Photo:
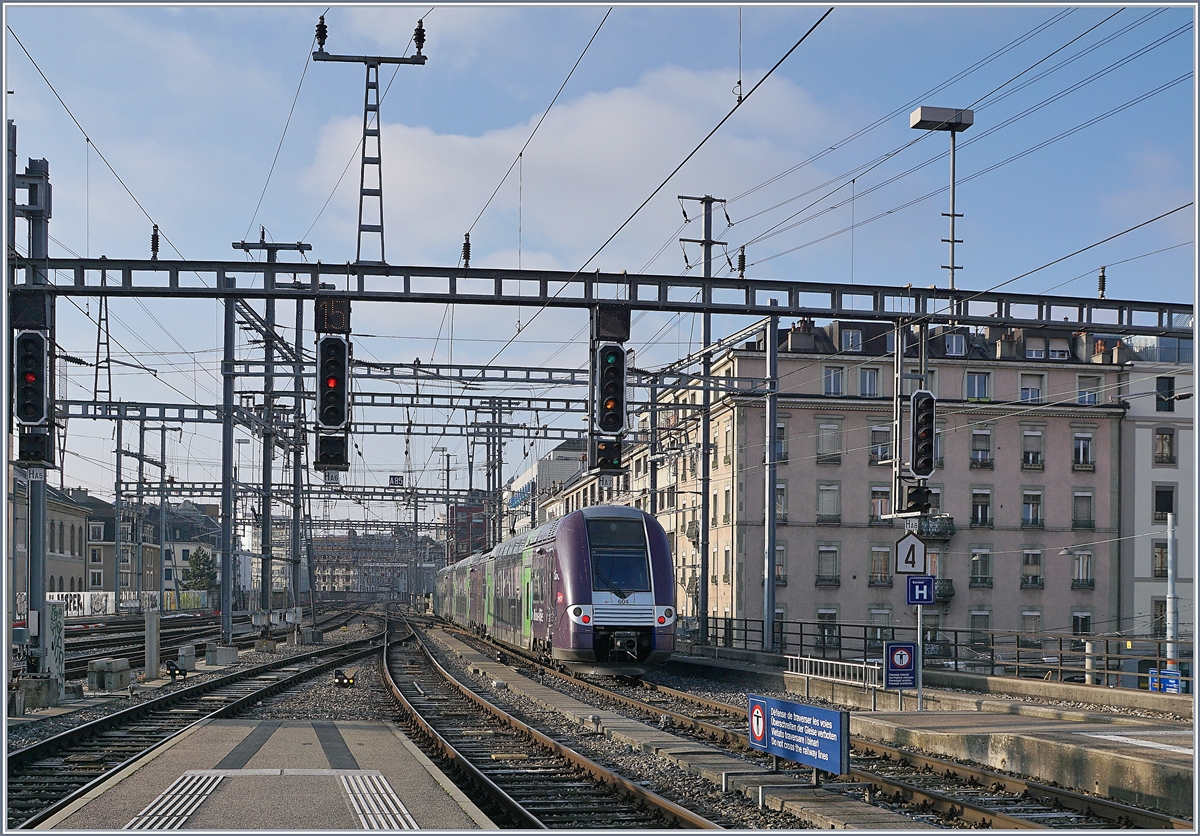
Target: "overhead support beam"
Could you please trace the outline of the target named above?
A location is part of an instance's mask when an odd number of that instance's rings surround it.
[[[383,486],[325,485],[315,484],[306,488],[305,495],[309,500],[337,500],[404,503],[407,507],[412,504],[414,489]],[[140,484],[145,491],[160,492],[169,500],[185,498],[214,498],[222,495],[222,482],[209,482],[145,481]],[[416,488],[417,501],[423,505],[444,505],[448,496],[445,488]],[[464,504],[481,502],[484,492],[478,490],[451,489],[450,496],[451,501]],[[264,493],[261,485],[238,481],[233,483],[234,492],[240,497],[245,496],[261,497]],[[121,481],[120,488],[123,493],[136,491],[139,483],[135,481]],[[287,494],[276,494],[273,498],[275,502],[286,505],[291,504]]]
[[[45,273],[52,283],[46,287],[56,295],[161,298],[315,299],[319,295],[344,296],[355,301],[496,305],[589,309],[599,304],[665,312],[887,321],[923,319],[929,323],[1026,328],[1046,328],[1116,334],[1191,337],[1192,305],[998,292],[863,285],[850,286],[808,281],[765,280],[547,271],[424,267],[381,264],[290,264],[284,269],[302,280],[290,286],[265,280],[267,270],[283,272],[278,265],[250,262],[43,258],[35,262],[17,257],[19,266]],[[120,275],[120,283],[101,284],[101,273]],[[347,290],[322,290],[322,281]],[[246,278],[233,284],[226,277]]]

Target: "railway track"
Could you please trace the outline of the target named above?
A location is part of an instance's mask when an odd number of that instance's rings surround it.
[[[412,641],[391,643],[384,671],[386,686],[401,706],[409,726],[490,800],[517,827],[525,829],[592,828],[655,829],[674,828],[719,829],[721,825],[702,817],[610,771],[503,711],[458,681],[436,661],[416,636]]]
[[[303,680],[380,652],[382,633],[354,642],[323,648],[240,671],[167,694],[62,733],[7,755],[7,824],[9,828],[29,828],[51,816],[131,762],[153,750],[202,720],[218,717],[228,717]]]
[[[903,802],[928,820],[959,821],[968,825],[1015,829],[1135,827],[1154,829],[1194,829],[1192,822],[1097,796],[1092,796],[971,765],[907,751],[873,741],[852,739],[850,782],[826,784],[828,789],[839,789],[871,801],[879,795],[892,802]],[[749,752],[746,709],[646,682],[631,687],[638,697],[613,689],[611,683],[603,687],[526,659],[526,663],[548,675],[641,715],[685,729],[741,752]],[[460,633],[471,642],[480,643],[478,637]]]
[[[103,637],[96,639],[77,639],[66,643],[65,675],[67,680],[87,678],[89,664],[93,661],[104,658],[124,658],[134,667],[143,664],[145,656],[144,632],[139,634],[127,630],[124,635]],[[220,633],[220,626],[208,627],[197,625],[186,628],[173,628],[160,633],[160,659],[172,658],[183,645],[193,645],[218,638]],[[340,627],[359,615],[357,612],[328,614],[317,626],[324,629]],[[260,636],[248,634],[233,638],[232,645],[239,647],[251,647]],[[243,623],[249,619],[238,619]]]

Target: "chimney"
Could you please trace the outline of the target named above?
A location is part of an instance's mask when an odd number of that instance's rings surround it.
[[[996,343],[996,347],[997,359],[1005,359],[1010,360],[1016,358],[1016,341],[1015,334],[1010,330],[1000,336]]]

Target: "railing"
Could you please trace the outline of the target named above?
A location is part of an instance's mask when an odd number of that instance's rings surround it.
[[[1073,461],[1072,470],[1078,472],[1095,472],[1095,462],[1089,462]]]
[[[1041,576],[1022,576],[1020,585],[1022,589],[1029,588],[1035,588],[1040,589],[1044,587],[1044,578]]]
[[[993,577],[989,576],[971,576],[969,579],[969,587],[974,588],[992,588],[993,584]]]
[[[1072,519],[1072,529],[1086,529],[1090,530],[1095,528],[1095,523],[1094,519]]]
[[[840,587],[840,575],[828,576],[817,575],[815,585],[819,587]]]
[[[1160,464],[1165,465],[1169,464],[1172,465],[1177,463],[1177,457],[1173,454],[1154,454],[1154,464]]]
[[[972,456],[969,467],[972,469],[993,469],[994,465],[993,460],[990,455],[986,457],[978,456],[980,457]]]
[[[841,520],[841,515],[840,514],[818,514],[816,518],[817,525],[833,525],[840,524]]]
[[[1044,464],[1043,459],[1040,453],[1035,455],[1027,453],[1023,455],[1021,468],[1024,470],[1044,470]]]
[[[786,657],[788,672],[862,686],[864,690],[870,687],[880,687],[881,679],[881,666],[877,664],[856,662],[837,661],[805,656],[790,656]]]
[[[1040,518],[1023,518],[1020,526],[1024,529],[1040,529],[1044,528],[1044,519]]]
[[[936,578],[934,584],[934,591],[935,601],[949,601],[954,597],[955,591],[952,578]]]
[[[876,587],[893,587],[893,581],[891,575],[884,573],[873,573],[869,575],[869,586]]]
[[[938,516],[934,517],[919,517],[917,533],[919,537],[939,540],[950,539],[956,532],[953,516]]]
[[[1165,638],[1009,631],[926,628],[924,632],[923,654],[925,667],[996,676],[1082,682],[1140,689],[1148,688],[1148,670],[1167,668]],[[877,664],[883,648],[881,634],[901,641],[916,641],[916,626],[818,622],[776,621],[774,646],[781,651],[787,648],[789,658],[810,658],[813,662],[847,664],[868,667]],[[714,646],[761,651],[763,634],[762,620],[709,617],[707,643]],[[1192,664],[1194,644],[1190,639],[1177,642],[1177,658],[1182,660],[1185,675],[1180,678],[1183,693],[1193,692]],[[830,669],[849,677],[850,667]]]
[[[1091,590],[1095,588],[1095,578],[1076,578],[1072,580],[1071,587],[1073,589],[1086,589]]]

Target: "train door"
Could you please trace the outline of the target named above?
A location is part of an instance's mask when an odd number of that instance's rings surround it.
[[[522,613],[522,620],[521,645],[529,649],[532,645],[532,609],[533,605],[531,575],[531,563],[532,557],[531,552],[527,550],[523,555],[521,564],[520,579],[521,598],[523,602]]]
[[[494,635],[494,601],[495,579],[494,569],[496,560],[487,560],[484,584],[484,621],[487,634]]]

